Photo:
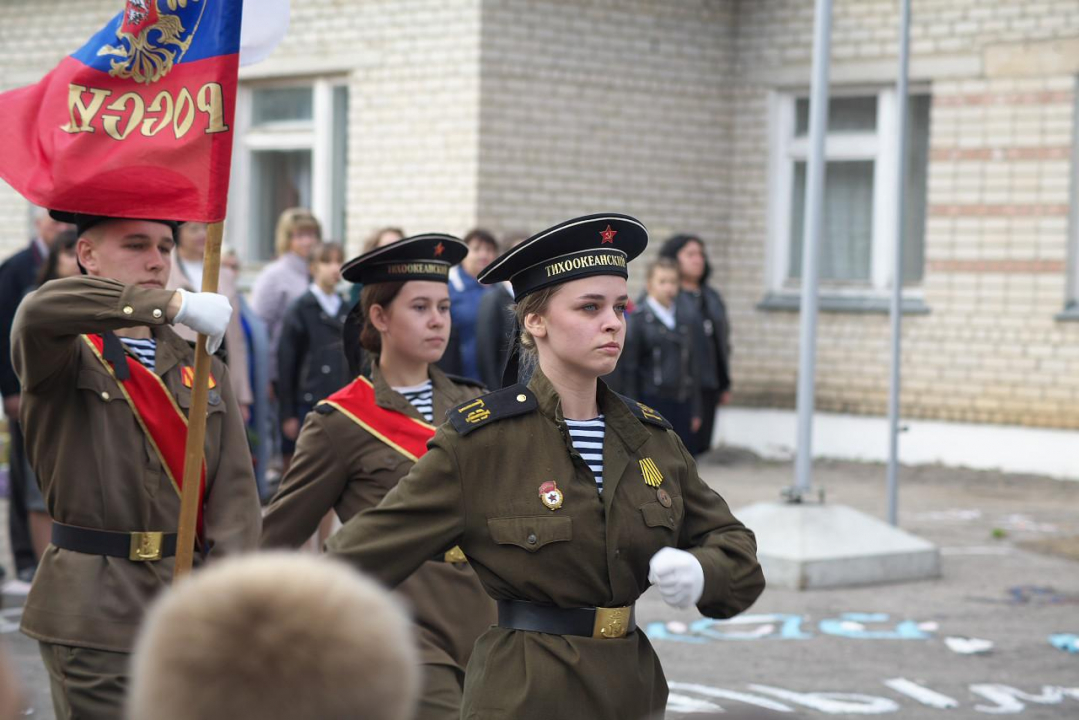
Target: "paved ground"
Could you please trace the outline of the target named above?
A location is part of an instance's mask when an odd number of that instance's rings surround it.
[[[1020,714],[1027,718],[1079,718],[1079,651],[1079,617],[1079,564],[1078,541],[1079,483],[938,468],[904,469],[901,477],[900,526],[940,545],[943,551],[943,578],[934,581],[877,587],[805,592],[769,589],[749,613],[729,624],[702,620],[697,613],[671,610],[650,593],[641,600],[638,613],[662,658],[673,691],[667,718],[687,717],[686,713],[727,711],[726,718],[751,709],[771,708],[777,717],[884,714],[907,718],[976,718],[991,714]],[[735,508],[760,500],[773,500],[793,476],[790,464],[761,462],[732,452],[709,459],[703,472]],[[884,517],[884,467],[850,463],[820,463],[814,481],[827,489],[828,499]],[[34,644],[12,630],[18,608],[3,611],[0,632],[27,684],[34,718],[52,718],[46,682]],[[0,542],[0,562],[9,563],[3,538]],[[1056,555],[1030,551],[1031,547],[1055,550]]]

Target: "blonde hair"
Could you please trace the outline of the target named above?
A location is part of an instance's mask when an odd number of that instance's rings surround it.
[[[307,208],[295,207],[284,210],[279,217],[275,233],[275,243],[277,255],[282,256],[289,252],[293,235],[304,230],[314,230],[320,242],[322,238],[321,225],[311,212]]]
[[[553,285],[536,291],[527,295],[517,302],[514,308],[518,327],[520,331],[518,340],[521,346],[521,356],[523,363],[526,367],[536,364],[537,360],[535,339],[525,327],[525,318],[531,314],[542,314],[546,312],[555,293],[560,289],[562,285]]]
[[[405,720],[411,717],[419,687],[419,660],[409,620],[397,601],[384,588],[344,564],[323,557],[277,552],[229,558],[215,564],[165,592],[149,610],[134,649],[127,715],[129,720],[292,720],[299,717],[323,720]]]

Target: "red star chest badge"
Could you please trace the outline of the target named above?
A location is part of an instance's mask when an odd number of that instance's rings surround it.
[[[608,243],[613,244],[615,235],[618,233],[615,231],[608,225],[606,229],[600,233],[602,239],[600,244],[604,244]]]

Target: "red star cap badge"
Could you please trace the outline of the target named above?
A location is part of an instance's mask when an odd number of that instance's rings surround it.
[[[434,255],[439,258],[443,253],[445,249],[444,244],[440,241],[437,245],[434,250]]]
[[[608,223],[606,230],[600,232],[601,238],[602,236],[601,244],[609,243],[613,244],[615,235],[618,233],[612,229]]]

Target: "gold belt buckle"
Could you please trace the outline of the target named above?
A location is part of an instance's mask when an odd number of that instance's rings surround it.
[[[592,637],[599,639],[611,639],[622,638],[627,634],[631,613],[631,607],[620,607],[616,608],[596,608],[594,627]]]
[[[162,559],[163,532],[132,532],[130,536],[129,560],[138,562],[157,561]]]
[[[455,546],[444,554],[444,561],[448,563],[462,563],[467,562],[467,558],[459,546]]]

